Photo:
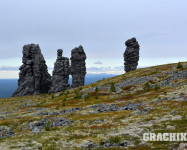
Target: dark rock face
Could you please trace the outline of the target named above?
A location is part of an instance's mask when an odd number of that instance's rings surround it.
[[[23,96],[36,94],[43,93],[48,93],[51,83],[51,77],[48,72],[47,67],[47,66],[45,63],[45,61],[40,49],[39,45],[32,44],[28,44],[23,47],[23,54],[22,61],[23,65],[18,69],[20,70],[18,84],[18,88],[13,94],[13,96]]]
[[[85,81],[86,69],[86,65],[85,61],[86,59],[86,55],[82,46],[80,45],[77,49],[77,47],[72,50],[71,55],[71,67],[72,83],[72,88],[79,87],[79,86],[83,86]]]
[[[126,72],[133,71],[131,70],[136,70],[138,65],[139,57],[139,47],[140,47],[136,39],[137,38],[133,38],[128,40],[125,42],[126,47],[127,46],[126,50],[124,54],[124,58],[125,64],[124,62],[125,67],[126,68],[124,68]]]
[[[69,76],[69,71],[70,73],[69,64],[69,59],[66,57],[62,57],[63,50],[62,49],[58,49],[60,50],[57,50],[57,59],[54,65],[54,69],[52,79],[52,85],[50,90],[49,93],[55,93],[61,91],[66,88],[68,88],[71,86],[68,84]]]

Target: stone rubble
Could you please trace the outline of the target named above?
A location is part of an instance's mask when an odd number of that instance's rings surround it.
[[[48,119],[50,118],[45,118],[37,122],[31,122],[29,123],[29,127],[33,133],[35,133],[42,132],[42,131],[47,125],[50,129],[50,127],[65,126],[73,122],[74,121],[58,117],[54,117],[56,118]]]
[[[4,138],[12,136],[14,136],[14,132],[13,131],[9,131],[6,127],[7,126],[1,126],[0,129],[0,138]]]

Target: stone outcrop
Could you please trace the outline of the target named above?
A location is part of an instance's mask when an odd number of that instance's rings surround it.
[[[52,77],[52,85],[50,90],[49,93],[55,93],[61,91],[66,88],[68,88],[71,86],[68,84],[69,76],[69,71],[70,73],[69,64],[69,59],[66,57],[62,57],[63,50],[62,49],[58,49],[57,52],[57,59],[54,65],[54,69]]]
[[[72,81],[72,85],[71,87],[73,88],[81,86],[83,86],[85,82],[86,69],[86,65],[85,61],[86,59],[86,55],[82,46],[80,45],[77,49],[77,47],[72,50],[71,55],[71,69]]]
[[[127,47],[124,54],[124,62],[125,60],[124,66],[125,64],[124,70],[127,72],[134,70],[136,70],[138,65],[139,57],[139,47],[140,47],[136,39],[137,38],[133,38],[128,40],[125,42],[125,44]]]
[[[13,96],[23,96],[36,94],[43,93],[48,93],[51,83],[51,77],[49,73],[48,74],[47,66],[45,62],[44,58],[41,52],[39,45],[32,44],[28,44],[23,47],[23,49],[22,66],[18,69],[20,70],[18,84],[18,88],[13,94]]]

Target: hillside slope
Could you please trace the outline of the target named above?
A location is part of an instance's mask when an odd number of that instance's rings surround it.
[[[9,149],[40,149],[44,150],[73,149],[142,149],[142,150],[154,148],[159,149],[184,149],[186,143],[182,142],[145,142],[142,137],[144,132],[161,133],[165,132],[168,133],[187,132],[187,62],[183,62],[181,66],[177,64],[170,64],[139,69],[111,78],[104,79],[80,88],[67,90],[54,94],[46,94],[31,96],[8,98],[0,99],[0,149],[4,150]]]

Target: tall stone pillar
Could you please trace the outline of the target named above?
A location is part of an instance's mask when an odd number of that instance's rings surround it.
[[[77,49],[77,47],[72,50],[71,55],[71,68],[72,82],[72,86],[70,87],[74,88],[76,87],[83,86],[85,83],[86,67],[86,61],[85,63],[86,57],[86,55],[82,46],[80,45]]]
[[[125,44],[127,47],[124,54],[124,62],[125,60],[124,65],[125,66],[124,69],[127,73],[128,72],[134,70],[136,70],[138,65],[139,57],[139,52],[140,48],[138,47],[140,47],[136,39],[137,38],[133,38],[128,40],[125,42]]]
[[[69,59],[66,57],[62,57],[63,51],[62,49],[58,49],[57,52],[57,57],[56,61],[54,65],[54,69],[52,77],[52,85],[50,90],[49,93],[55,93],[61,91],[66,88],[69,88],[70,87],[69,82],[68,84],[70,70],[69,65]]]
[[[41,52],[39,45],[32,44],[28,44],[23,47],[23,49],[22,66],[18,69],[20,70],[18,84],[18,88],[13,94],[13,96],[23,96],[36,94],[43,93],[48,93],[51,83],[51,77],[49,73],[48,72],[47,66],[45,62],[44,58]]]

